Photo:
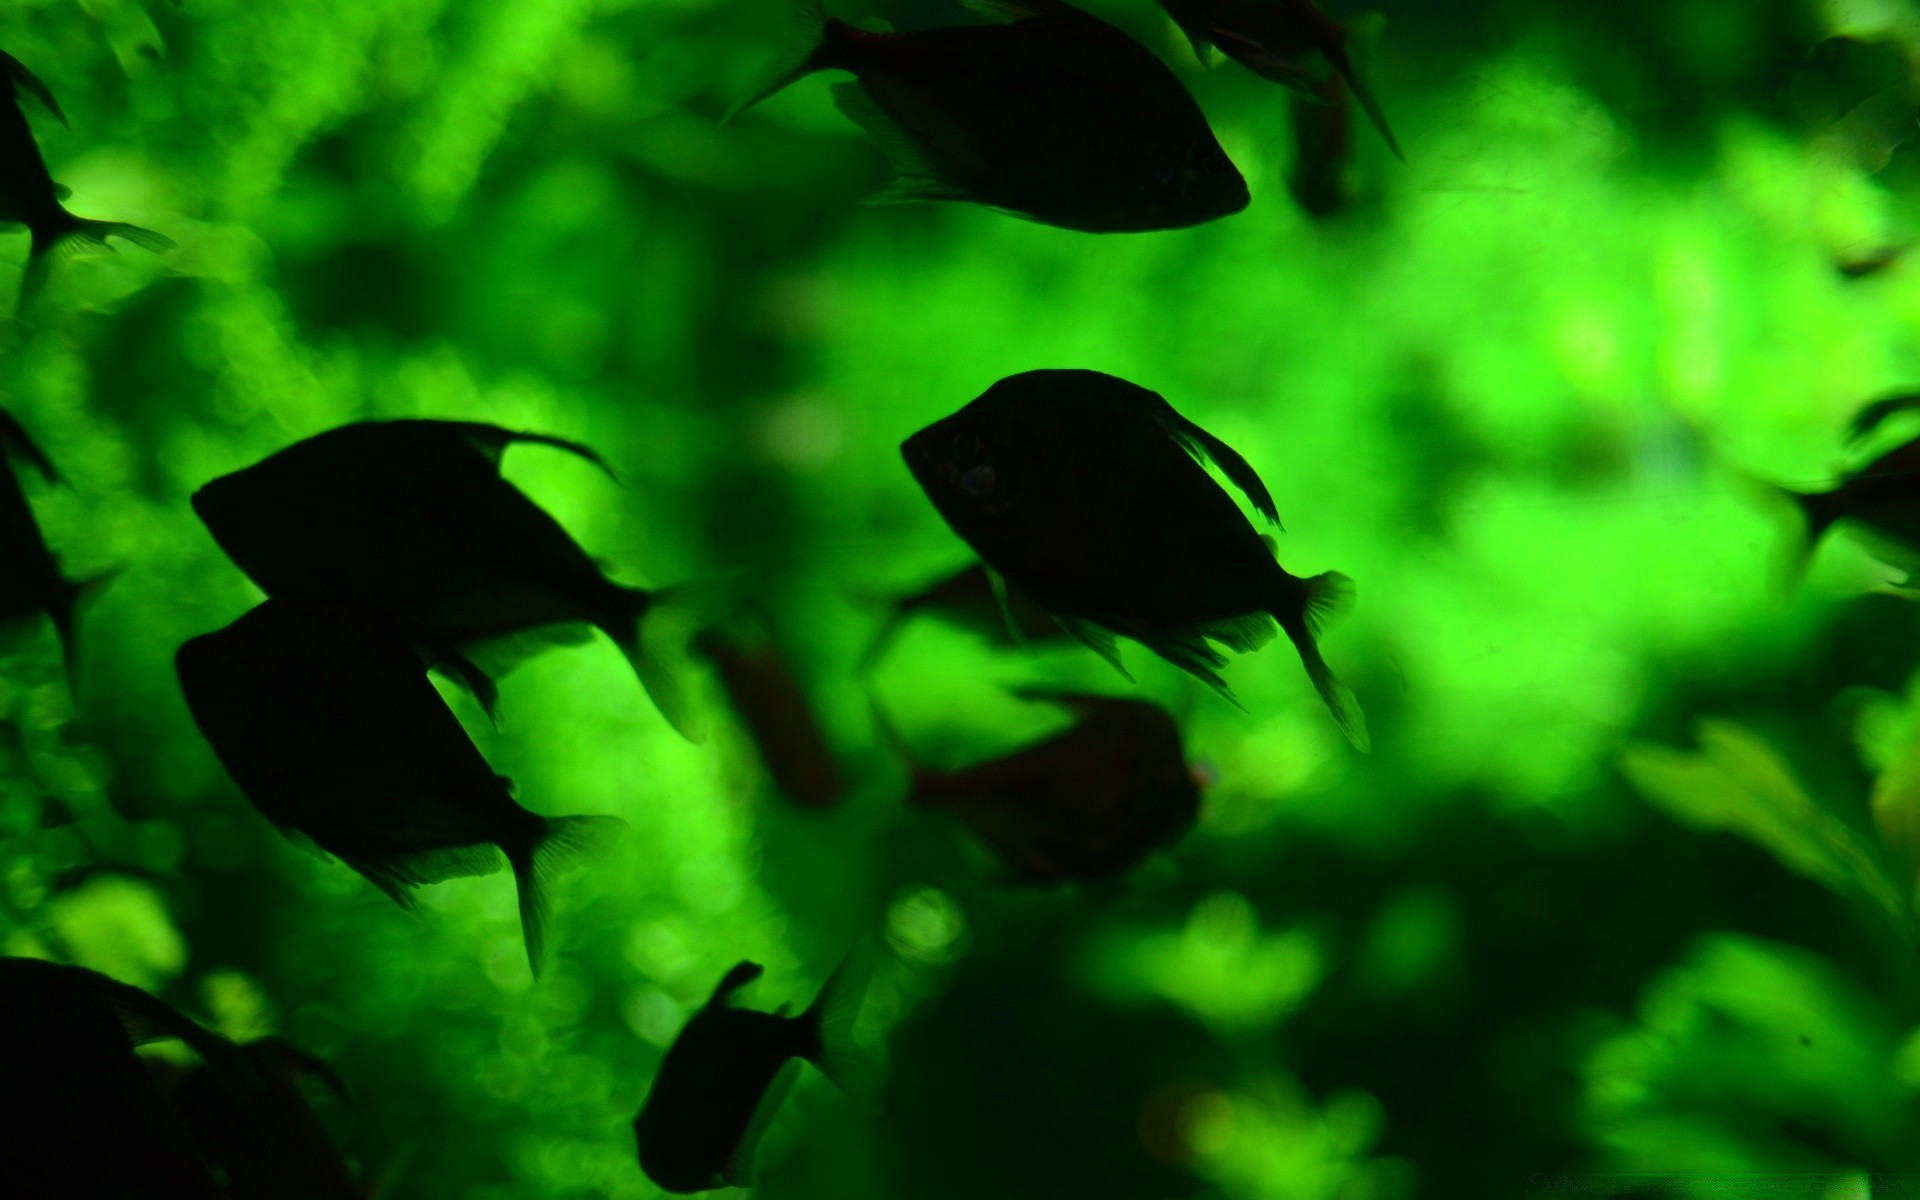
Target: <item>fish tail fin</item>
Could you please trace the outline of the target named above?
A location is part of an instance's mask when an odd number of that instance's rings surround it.
[[[569,816],[546,819],[538,835],[519,852],[509,852],[517,888],[524,942],[533,974],[538,975],[544,958],[544,928],[549,909],[548,892],[560,875],[604,856],[627,828],[625,821],[613,816]]]
[[[1321,655],[1317,642],[1326,623],[1352,606],[1355,587],[1349,578],[1337,572],[1328,572],[1302,581],[1298,600],[1291,609],[1283,605],[1270,610],[1296,647],[1311,682],[1341,729],[1355,748],[1365,754],[1371,747],[1364,715],[1353,692],[1339,681]]]
[[[711,584],[685,584],[657,590],[626,589],[627,609],[616,622],[604,627],[631,663],[649,697],[674,729],[691,743],[704,743],[706,730],[689,685],[694,671],[689,652],[695,636],[712,624],[720,600]]]
[[[1329,62],[1346,84],[1354,97],[1377,129],[1390,150],[1400,162],[1405,163],[1406,158],[1389,124],[1383,109],[1370,87],[1357,70],[1344,44],[1333,44],[1325,52]]]
[[[800,1018],[809,1043],[804,1057],[815,1063],[825,1075],[867,1111],[878,1112],[881,1106],[885,1072],[884,1060],[878,1048],[861,1043],[855,1032],[871,972],[864,962],[856,966],[856,955],[848,954],[829,977],[815,1001]]]
[[[107,587],[120,574],[117,568],[78,583],[64,582],[49,609],[49,616],[60,639],[70,692],[78,693],[78,642],[76,617],[79,609],[89,600]]]
[[[762,77],[748,97],[732,106],[722,118],[722,124],[729,123],[739,115],[809,74],[833,66],[835,41],[838,34],[849,27],[830,16],[821,0],[801,0],[795,7],[794,28],[786,47]]]
[[[84,247],[111,250],[110,237],[125,240],[156,254],[164,253],[175,248],[175,243],[164,235],[131,224],[83,219],[59,209],[58,219],[33,226],[30,231],[30,248],[22,294],[24,299],[36,295],[47,279],[55,262]]]

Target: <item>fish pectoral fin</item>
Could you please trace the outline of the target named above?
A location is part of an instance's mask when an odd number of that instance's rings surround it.
[[[1246,497],[1259,513],[1276,527],[1284,530],[1270,492],[1257,472],[1245,458],[1225,442],[1185,417],[1162,399],[1157,420],[1172,438],[1197,459],[1213,463]]]
[[[944,179],[918,142],[857,83],[838,83],[830,88],[833,101],[841,113],[858,125],[879,145],[894,175],[885,188],[869,199],[868,203],[881,204],[973,199],[968,193]]]
[[[768,1085],[723,1167],[722,1176],[728,1185],[747,1188],[752,1182],[755,1155],[759,1144],[770,1127],[799,1073],[799,1060],[789,1060],[779,1071]]]
[[[323,862],[331,864],[336,861],[334,857],[320,846],[305,832],[291,826],[275,825],[293,846]]]

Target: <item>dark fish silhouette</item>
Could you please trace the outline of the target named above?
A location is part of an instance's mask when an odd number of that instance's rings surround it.
[[[682,734],[699,741],[699,726],[681,681],[686,641],[695,630],[684,591],[637,589],[613,583],[555,520],[500,475],[500,460],[508,445],[530,443],[559,448],[606,468],[592,449],[561,439],[475,423],[429,420],[354,423],[313,437],[200,488],[191,502],[232,561],[270,595],[336,596],[387,608],[413,629],[461,649],[550,626],[588,624],[603,630],[627,656],[656,705]]]
[[[1236,213],[1249,203],[1245,182],[1216,141],[1200,109],[1170,70],[1146,49],[1113,27],[1058,0],[974,0],[973,7],[1015,23],[880,34],[864,32],[828,16],[810,0],[805,11],[810,39],[735,111],[739,112],[816,70],[852,71],[858,81],[833,87],[836,106],[880,142],[896,175],[877,201],[967,201],[999,208],[1049,225],[1089,232],[1133,232],[1185,227]]]
[[[1321,60],[1346,83],[1396,157],[1405,159],[1377,100],[1354,67],[1348,50],[1349,31],[1323,15],[1310,0],[1160,0],[1161,5],[1184,32],[1203,62],[1209,61],[1211,46],[1263,77],[1311,99],[1319,79],[1313,61]]]
[[[9,103],[0,104],[0,222],[20,223],[28,228],[32,242],[23,296],[31,296],[43,281],[55,256],[75,246],[89,244],[105,248],[109,237],[119,237],[157,254],[173,249],[174,243],[163,235],[130,224],[84,219],[71,214],[61,203],[66,193],[51,177],[24,112],[24,98],[31,95],[65,126],[66,119],[47,86],[15,58],[0,51],[0,75],[4,75]]]
[[[778,788],[791,799],[807,807],[826,808],[839,803],[844,785],[838,766],[822,732],[810,702],[776,645],[768,638],[741,638],[712,629],[695,639],[695,649],[712,664],[731,706],[757,748],[763,765]]]
[[[267,1038],[240,1048],[263,1081],[264,1089],[251,1097],[237,1098],[203,1067],[188,1074],[173,1092],[173,1103],[186,1121],[202,1153],[225,1173],[227,1200],[365,1200],[370,1193],[356,1179],[341,1152],[302,1092],[301,1083],[310,1079],[333,1090],[343,1100],[349,1099],[345,1084],[329,1065],[280,1038]]]
[[[1355,191],[1350,91],[1338,75],[1332,75],[1315,86],[1313,100],[1296,95],[1290,99],[1291,124],[1294,153],[1288,176],[1289,191],[1305,211],[1316,217],[1330,217],[1346,210],[1354,203]]]
[[[1277,523],[1273,501],[1256,473],[1237,452],[1179,414],[1158,394],[1096,371],[1032,371],[1002,380],[957,413],[914,434],[902,447],[907,465],[946,521],[990,566],[1123,672],[1114,635],[1132,638],[1231,698],[1215,669],[1226,661],[1210,640],[1244,653],[1270,641],[1275,621],[1293,642],[1314,685],[1347,736],[1364,751],[1368,738],[1359,705],[1323,660],[1315,639],[1323,621],[1350,601],[1352,583],[1337,572],[1301,579],[1282,570],[1264,539],[1195,459],[1202,454],[1216,464],[1266,518]]]
[[[75,612],[80,601],[107,581],[105,577],[77,585],[66,580],[60,573],[58,562],[48,547],[9,459],[10,454],[27,463],[50,484],[60,481],[55,468],[11,415],[0,409],[0,624],[7,624],[46,614],[60,635],[70,675],[77,667]]]
[[[1902,262],[1907,254],[1908,246],[1888,246],[1879,248],[1864,255],[1841,257],[1836,260],[1835,269],[1842,278],[1848,280],[1858,280],[1873,277],[1888,271]]]
[[[0,958],[0,1073],[9,1100],[3,1190],[19,1197],[140,1197],[144,1200],[212,1200],[221,1193],[194,1151],[186,1129],[165,1103],[134,1050],[137,1044],[177,1037],[198,1053],[236,1103],[246,1103],[261,1084],[236,1047],[149,994],[86,969],[23,958]]]
[[[734,1008],[727,1004],[732,994],[761,976],[763,967],[742,961],[724,977],[709,1002],[686,1024],[665,1056],[634,1124],[639,1161],[648,1178],[668,1192],[687,1193],[728,1186],[745,1187],[751,1182],[754,1152],[797,1074],[797,1059],[807,1059],[861,1103],[874,1108],[879,1084],[877,1061],[852,1038],[864,988],[845,962],[828,979],[812,1006],[796,1017]]]
[[[1017,693],[1026,699],[1062,704],[1077,714],[1076,724],[1056,736],[994,760],[956,771],[935,771],[914,763],[909,803],[953,812],[1023,880],[1039,883],[1099,879],[1128,871],[1157,849],[1172,845],[1196,822],[1200,790],[1184,756],[1179,728],[1165,711],[1149,703],[1093,695],[1030,689]]]
[[[1835,488],[1822,492],[1781,491],[1799,507],[1806,524],[1805,550],[1810,553],[1829,529],[1841,523],[1862,527],[1878,557],[1909,572],[1908,587],[1920,573],[1920,438],[1893,449],[1844,477]]]
[[[1054,619],[1028,597],[999,583],[985,566],[977,562],[893,603],[891,612],[869,646],[862,663],[869,668],[882,657],[901,628],[914,617],[924,613],[952,623],[1005,647],[1052,641],[1069,636]]]
[[[515,876],[527,953],[536,973],[542,960],[547,890],[555,876],[602,853],[625,826],[618,818],[603,816],[540,817],[514,802],[508,781],[494,773],[427,678],[424,657],[389,615],[365,605],[275,596],[222,630],[189,640],[176,655],[179,677],[192,716],[241,790],[260,812],[289,836],[302,835],[373,882],[403,907],[411,909],[413,887],[497,871],[503,853]]]

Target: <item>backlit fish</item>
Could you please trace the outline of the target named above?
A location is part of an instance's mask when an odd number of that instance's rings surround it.
[[[536,973],[542,960],[547,891],[557,875],[597,856],[624,830],[624,822],[609,816],[540,817],[517,804],[506,779],[495,774],[428,679],[422,654],[389,615],[365,605],[275,596],[220,631],[189,640],[176,655],[179,678],[192,716],[241,790],[260,812],[290,837],[299,835],[343,861],[410,910],[413,887],[499,870],[502,854],[514,873],[527,952]]]
[[[777,646],[768,638],[709,630],[695,639],[695,650],[711,663],[732,708],[752,740],[770,777],[782,793],[806,807],[827,808],[839,802],[844,787],[840,770],[820,728],[811,703]]]
[[[9,624],[44,614],[52,621],[62,641],[69,672],[76,670],[75,613],[79,601],[105,583],[105,578],[78,584],[67,582],[46,543],[9,456],[18,457],[51,484],[59,481],[55,468],[11,415],[0,409],[0,624]]]
[[[1305,211],[1316,217],[1330,217],[1351,207],[1356,193],[1350,91],[1340,77],[1334,74],[1315,86],[1312,100],[1296,95],[1289,100],[1294,154],[1287,176],[1289,191]]]
[[[1002,380],[958,412],[916,433],[902,445],[907,465],[945,520],[983,560],[1124,673],[1114,635],[1130,637],[1230,697],[1216,670],[1226,659],[1210,642],[1249,652],[1271,639],[1275,621],[1293,642],[1317,691],[1349,738],[1364,751],[1368,738],[1359,705],[1323,660],[1316,641],[1321,624],[1350,600],[1352,583],[1337,572],[1301,579],[1280,568],[1269,545],[1195,458],[1203,454],[1220,468],[1262,515],[1278,524],[1273,502],[1260,478],[1238,453],[1179,414],[1158,394],[1096,371],[1032,371]]]
[[[31,296],[43,281],[56,254],[80,244],[107,248],[107,238],[118,237],[157,254],[173,249],[175,243],[161,234],[130,224],[84,219],[71,214],[62,203],[65,191],[53,182],[25,114],[25,97],[32,97],[65,126],[66,119],[48,87],[15,58],[0,51],[0,75],[4,77],[9,102],[0,104],[0,222],[23,223],[30,233],[29,263],[22,295]]]
[[[795,1078],[799,1059],[811,1062],[862,1104],[877,1105],[878,1071],[876,1059],[852,1037],[864,989],[846,962],[827,981],[812,1006],[796,1017],[731,1007],[732,994],[757,979],[764,968],[742,961],[726,974],[708,1003],[689,1020],[665,1055],[634,1124],[639,1161],[650,1180],[668,1192],[683,1193],[751,1184],[754,1152]]]
[[[157,1200],[211,1200],[221,1194],[194,1149],[186,1129],[165,1103],[134,1050],[137,1045],[167,1037],[183,1040],[215,1073],[221,1087],[238,1098],[256,1094],[261,1083],[234,1046],[148,993],[83,968],[23,958],[0,958],[0,1074],[8,1102],[4,1191],[18,1197],[139,1197]]]
[[[647,590],[613,583],[558,523],[500,475],[500,459],[510,444],[531,443],[563,449],[605,468],[597,453],[577,443],[475,423],[431,419],[357,423],[322,433],[204,486],[193,496],[193,507],[232,560],[269,595],[336,596],[388,609],[413,628],[461,649],[554,626],[588,624],[603,630],[626,655],[661,712],[688,738],[699,740],[700,725],[683,689],[685,642],[694,629],[685,592]]]
[[[1015,23],[871,34],[829,17],[812,1],[805,10],[810,38],[736,113],[817,70],[851,71],[858,81],[833,86],[835,104],[879,142],[895,172],[878,201],[966,201],[999,208],[1049,225],[1089,232],[1132,232],[1185,227],[1236,213],[1249,203],[1245,182],[1216,141],[1201,110],[1168,67],[1120,30],[1058,0],[976,0],[974,7]]]
[[[1320,78],[1315,65],[1321,61],[1346,83],[1396,157],[1404,158],[1380,105],[1354,67],[1348,49],[1351,31],[1327,18],[1310,0],[1159,0],[1162,6],[1187,36],[1204,63],[1214,47],[1261,76],[1311,99]]]
[[[263,1091],[238,1098],[201,1067],[186,1076],[172,1094],[174,1106],[185,1118],[201,1151],[225,1173],[227,1200],[366,1200],[368,1195],[302,1091],[302,1083],[312,1079],[347,1100],[345,1084],[330,1066],[281,1038],[265,1038],[240,1048],[263,1082]]]
[[[1102,696],[1031,689],[1020,693],[1026,699],[1059,703],[1076,713],[1077,723],[1060,734],[997,759],[955,771],[936,771],[915,764],[909,803],[953,812],[1021,878],[1036,883],[1100,879],[1132,869],[1154,851],[1173,844],[1196,822],[1199,805],[1198,779],[1185,760],[1179,728],[1165,711],[1151,704]]]
[[[959,626],[1002,646],[1049,642],[1069,636],[1050,615],[1023,594],[996,583],[986,567],[977,562],[893,603],[891,613],[869,646],[863,662],[870,666],[881,658],[900,629],[915,616],[925,613]]]

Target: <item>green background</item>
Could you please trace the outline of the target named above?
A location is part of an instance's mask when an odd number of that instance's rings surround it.
[[[1094,6],[1164,56],[1191,86],[1255,195],[1244,214],[1180,233],[1090,238],[967,207],[871,208],[882,159],[810,78],[724,129],[716,120],[778,49],[786,6],[701,0],[9,0],[0,41],[53,87],[74,128],[31,117],[76,213],[152,226],[181,245],[64,263],[36,319],[0,322],[0,394],[71,480],[32,499],[70,578],[122,572],[83,616],[80,697],[70,699],[49,629],[19,629],[0,654],[0,930],[6,952],[68,958],[153,990],[237,1037],[280,1031],[339,1065],[359,1103],[326,1111],[361,1168],[405,1197],[646,1197],[627,1125],[676,1029],[738,958],[768,965],[752,1003],[804,1002],[851,944],[879,964],[867,1020],[894,1059],[887,1113],[867,1117],[815,1074],[794,1094],[760,1154],[769,1197],[1395,1198],[1515,1195],[1536,1172],[1834,1172],[1831,1196],[1867,1194],[1846,1172],[1920,1170],[1920,978],[1905,817],[1920,805],[1920,609],[1883,586],[1898,576],[1842,536],[1791,586],[1795,522],[1752,478],[1818,483],[1845,465],[1844,422],[1861,400],[1920,381],[1920,277],[1908,263],[1854,282],[1835,269],[1920,231],[1908,66],[1920,51],[1920,15],[1904,0],[1632,0],[1614,5],[1393,0],[1369,67],[1410,162],[1356,129],[1361,203],[1341,219],[1312,222],[1288,199],[1286,98],[1232,63],[1204,73],[1160,10],[1138,0]],[[459,693],[448,702],[536,812],[619,814],[633,829],[614,854],[558,890],[549,973],[531,983],[505,876],[430,887],[415,921],[348,870],[301,855],[248,807],[189,723],[170,667],[174,648],[257,600],[187,507],[197,485],[345,420],[457,416],[588,441],[624,481],[537,446],[510,452],[506,472],[628,583],[746,578],[817,700],[852,784],[839,810],[805,813],[778,797],[735,727],[694,748],[672,734],[605,639],[548,653],[505,678],[498,731]],[[876,737],[856,663],[893,596],[967,561],[898,460],[899,441],[1010,373],[1039,367],[1094,367],[1151,387],[1248,456],[1279,502],[1289,570],[1351,574],[1360,604],[1325,647],[1368,711],[1375,753],[1349,751],[1282,642],[1229,668],[1242,713],[1132,646],[1136,689],[1077,647],[1023,657],[923,620],[907,630],[871,680],[924,760],[950,766],[1009,750],[1064,724],[1005,691],[1033,680],[1157,698],[1182,718],[1191,753],[1217,776],[1195,832],[1125,880],[1092,889],[1010,890],[952,824],[902,807],[905,770]],[[837,12],[914,28],[963,20],[956,7],[909,2]],[[0,297],[16,291],[27,238],[0,235]]]

